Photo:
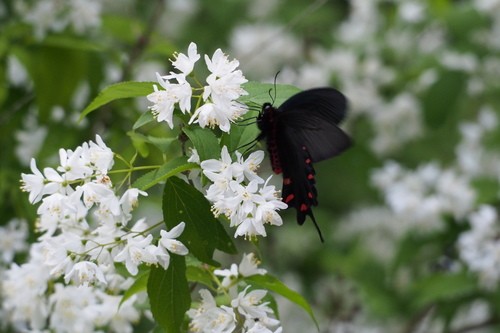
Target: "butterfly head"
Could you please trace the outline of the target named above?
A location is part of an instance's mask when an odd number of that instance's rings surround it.
[[[273,107],[271,103],[264,103],[260,112],[257,118],[257,122],[258,128],[262,131],[267,131],[272,121],[273,121],[275,108]]]

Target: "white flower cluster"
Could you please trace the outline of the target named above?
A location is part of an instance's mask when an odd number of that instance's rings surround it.
[[[222,147],[221,160],[212,159],[200,162],[203,173],[213,184],[207,189],[206,198],[213,203],[212,210],[216,217],[223,213],[230,221],[230,227],[237,227],[235,236],[253,237],[258,235],[267,236],[264,224],[268,223],[272,225],[282,226],[282,219],[276,211],[287,208],[286,204],[282,202],[274,185],[267,185],[271,177],[265,180],[257,175],[256,171],[265,156],[263,151],[254,152],[245,160],[240,153],[236,151],[236,161],[233,162],[226,146]]]
[[[469,221],[471,229],[461,234],[457,244],[460,257],[466,264],[470,270],[479,274],[480,281],[485,288],[496,288],[500,279],[500,231],[498,215],[496,208],[488,205],[482,205],[477,211],[470,214]]]
[[[116,312],[122,294],[133,281],[122,276],[115,267],[115,263],[123,263],[130,274],[137,275],[139,264],[159,265],[166,269],[169,265],[170,253],[185,255],[189,252],[186,247],[176,239],[184,230],[184,221],[169,231],[162,230],[157,245],[153,244],[153,237],[149,232],[152,228],[142,219],[132,223],[132,211],[137,205],[139,195],[148,195],[135,188],[129,188],[121,196],[117,195],[107,174],[114,162],[113,153],[105,144],[100,137],[96,135],[96,142],[86,142],[73,151],[61,149],[59,153],[60,165],[56,168],[44,168],[43,173],[37,168],[34,158],[31,163],[32,174],[22,174],[22,189],[29,192],[29,201],[34,204],[39,202],[37,226],[39,231],[43,233],[32,246],[29,261],[21,266],[13,266],[7,273],[2,288],[7,295],[3,308],[12,316],[11,321],[35,329],[44,328],[43,324],[49,319],[50,327],[58,332],[69,332],[74,330],[60,329],[58,325],[64,325],[65,320],[55,317],[68,316],[68,326],[72,316],[77,316],[82,323],[82,332],[92,332],[94,323],[100,326],[108,325],[113,330],[113,322],[122,311],[129,311],[122,307]],[[66,294],[71,293],[75,285],[82,287],[91,299],[87,302],[96,306],[94,314],[79,316],[80,300],[74,299],[74,313],[64,304],[70,302],[64,300]],[[48,290],[48,286],[61,278],[65,282],[54,290]],[[139,314],[120,319],[129,325]],[[107,318],[102,312],[108,307],[113,309]],[[114,330],[127,333],[131,328]]]
[[[240,86],[247,81],[240,70],[235,70],[239,65],[238,60],[231,60],[218,48],[211,58],[205,55],[205,62],[210,73],[206,79],[207,85],[203,87],[203,94],[199,98],[196,108],[188,124],[197,123],[203,128],[207,126],[212,128],[218,126],[223,132],[229,132],[231,123],[247,111],[247,106],[236,101],[240,96],[248,94]],[[158,121],[166,121],[170,128],[173,128],[173,114],[176,103],[182,113],[191,113],[191,99],[193,95],[193,89],[187,79],[192,72],[195,64],[200,59],[195,42],[188,46],[188,55],[180,53],[176,55],[172,64],[177,71],[164,76],[157,73],[157,79],[159,84],[163,89],[154,86],[154,92],[147,96],[148,100],[154,104],[150,108]]]
[[[219,270],[215,270],[214,273],[215,275],[224,277],[221,283],[221,286],[226,289],[231,289],[229,288],[234,287],[239,277],[246,277],[254,275],[264,275],[268,272],[266,270],[258,267],[260,263],[253,253],[248,254],[244,254],[241,263],[238,265],[233,263],[230,267],[230,269]]]
[[[214,274],[225,277],[220,285],[223,289],[228,290],[232,298],[229,306],[217,306],[215,299],[209,291],[205,289],[200,290],[202,301],[198,308],[189,310],[187,314],[191,318],[190,329],[193,332],[233,332],[238,325],[242,326],[242,332],[251,333],[281,333],[282,331],[279,320],[268,316],[274,312],[268,306],[268,302],[262,302],[268,291],[255,289],[249,291],[250,286],[248,284],[241,292],[237,292],[238,277],[246,277],[254,275],[263,275],[267,273],[264,269],[258,268],[258,262],[254,254],[249,254],[244,254],[240,265],[232,264],[230,269],[220,270],[215,270]]]
[[[484,142],[488,135],[496,131],[498,123],[498,117],[494,111],[489,107],[486,106],[480,109],[476,122],[465,122],[460,124],[461,140],[455,150],[457,158],[457,162],[460,169],[471,178],[482,176],[486,176],[500,178],[500,154],[493,149],[486,149]]]
[[[67,1],[53,0],[40,0],[28,5],[24,1],[16,2],[16,10],[23,15],[25,21],[33,25],[35,30],[35,34],[37,38],[42,39],[46,35],[48,31],[59,32],[71,25],[75,32],[82,34],[91,28],[98,27],[101,22],[102,0],[71,0]]]
[[[371,142],[372,150],[379,155],[383,155],[395,151],[411,140],[416,138],[422,134],[422,130],[421,109],[417,99],[411,94],[405,92],[397,96],[391,101],[378,106],[374,112],[369,114],[374,126],[375,133],[375,137]]]
[[[8,222],[6,226],[0,227],[0,271],[2,265],[5,264],[6,265],[12,263],[14,256],[18,253],[22,253],[27,251],[28,247],[27,241],[28,233],[28,226],[26,220],[13,219]]]
[[[421,166],[414,171],[407,170],[397,163],[392,161],[386,163],[383,168],[375,171],[372,176],[372,182],[384,195],[386,202],[395,214],[414,224],[418,228],[422,230],[434,230],[442,228],[442,217],[447,214],[459,219],[464,218],[473,208],[476,196],[465,177],[451,169],[444,169],[433,163],[428,163]]]

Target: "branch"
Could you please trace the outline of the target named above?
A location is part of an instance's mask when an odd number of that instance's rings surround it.
[[[133,68],[137,61],[138,61],[150,42],[150,38],[164,10],[165,2],[164,0],[157,0],[152,13],[151,17],[148,21],[144,31],[138,38],[128,54],[128,61],[124,67],[122,74],[121,81],[125,81],[129,79]]]

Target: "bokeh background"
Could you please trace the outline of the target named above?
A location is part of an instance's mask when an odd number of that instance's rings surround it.
[[[278,71],[277,82],[304,88],[333,85],[349,98],[349,114],[343,127],[353,138],[354,146],[337,158],[316,165],[320,206],[314,210],[327,242],[321,244],[311,223],[297,227],[293,212],[284,212],[285,226],[275,229],[259,243],[265,267],[307,298],[314,307],[322,332],[497,332],[500,328],[500,229],[499,222],[500,132],[498,128],[500,97],[500,0],[342,0],[252,0],[119,0],[2,0],[0,4],[0,275],[13,262],[23,262],[31,240],[37,211],[19,189],[20,172],[28,172],[30,157],[36,157],[40,166],[56,162],[58,147],[72,148],[100,133],[114,150],[130,155],[141,148],[145,162],[155,162],[158,151],[144,144],[140,133],[131,132],[132,124],[149,106],[145,98],[114,102],[78,121],[80,112],[105,86],[125,80],[155,81],[155,72],[168,73],[174,52],[186,52],[188,44],[195,41],[201,54],[212,54],[218,47],[240,62],[240,68],[250,81],[272,82]],[[284,332],[309,332],[315,330],[309,317],[294,305],[284,301],[279,303]],[[3,329],[7,330],[8,322],[1,320]]]

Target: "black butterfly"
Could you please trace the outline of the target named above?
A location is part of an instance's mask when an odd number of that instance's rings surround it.
[[[317,88],[298,93],[287,100],[278,108],[273,107],[270,103],[264,103],[257,119],[257,124],[261,132],[256,140],[266,139],[273,171],[278,174],[283,173],[282,199],[290,207],[295,207],[297,211],[297,222],[301,225],[305,222],[306,215],[310,216],[318,231],[322,242],[323,238],[310,207],[318,205],[315,183],[315,171],[313,167],[313,162],[318,162],[336,156],[348,148],[351,144],[350,138],[337,125],[345,118],[347,102],[343,94],[332,88]]]

